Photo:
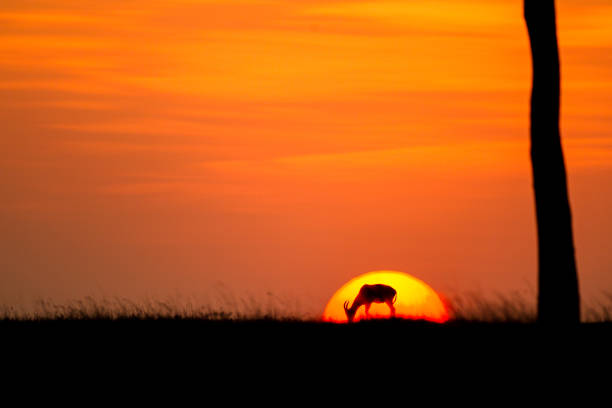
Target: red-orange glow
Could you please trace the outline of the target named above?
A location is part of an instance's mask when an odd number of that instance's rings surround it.
[[[37,0],[0,0],[0,305],[22,304],[38,298],[70,299],[99,294],[135,298],[207,291],[220,281],[239,297],[246,293],[295,296],[308,316],[320,316],[321,306],[351,271],[371,271],[385,264],[404,271],[419,271],[419,278],[450,296],[476,291],[484,295],[513,292],[537,286],[537,248],[529,147],[530,50],[521,0],[105,0]],[[562,78],[561,134],[566,157],[582,297],[587,305],[612,286],[612,7],[612,0],[558,0],[557,5]]]
[[[396,317],[411,319],[421,319],[441,323],[446,322],[449,317],[447,309],[438,295],[432,288],[422,281],[405,273],[393,271],[374,271],[355,277],[336,291],[329,301],[322,316],[323,320],[334,322],[346,322],[347,318],[343,308],[345,300],[353,301],[363,284],[386,284],[397,290],[397,298],[395,303]],[[384,318],[390,316],[390,311],[387,305],[383,303],[372,303],[369,314],[373,318]],[[356,312],[355,321],[359,321],[365,317],[365,311],[363,307]]]

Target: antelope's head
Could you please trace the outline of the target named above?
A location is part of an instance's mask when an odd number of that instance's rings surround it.
[[[349,301],[345,301],[344,304],[344,309],[349,322],[350,324],[353,320],[356,313],[356,309],[350,308],[348,307]]]

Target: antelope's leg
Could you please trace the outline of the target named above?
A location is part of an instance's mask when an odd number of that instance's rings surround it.
[[[365,313],[366,319],[369,318],[369,310],[371,305],[370,303],[366,303],[365,306]]]
[[[393,317],[395,317],[395,308],[392,300],[387,300],[385,303],[389,306],[392,318]]]

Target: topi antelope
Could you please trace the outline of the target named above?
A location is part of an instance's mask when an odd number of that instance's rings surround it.
[[[348,308],[349,301],[344,302],[344,309],[349,322],[352,322],[357,311],[363,304],[365,308],[366,319],[368,316],[371,303],[386,303],[389,307],[391,312],[391,316],[395,317],[395,309],[394,304],[396,300],[397,296],[396,290],[389,286],[381,284],[369,285],[366,284],[362,286],[358,294],[355,298],[351,307]]]

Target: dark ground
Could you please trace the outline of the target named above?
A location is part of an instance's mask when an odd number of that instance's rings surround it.
[[[350,324],[337,324],[302,321],[262,320],[210,320],[165,318],[161,319],[105,319],[19,321],[13,320],[0,321],[1,344],[6,348],[44,355],[61,352],[68,357],[81,355],[99,357],[122,354],[144,358],[151,354],[164,358],[188,353],[193,356],[203,353],[212,358],[243,358],[283,363],[287,359],[306,359],[326,356],[342,359],[347,357],[366,358],[377,355],[418,360],[432,359],[486,362],[493,355],[495,359],[556,358],[560,352],[566,357],[576,355],[584,357],[591,354],[603,357],[612,353],[612,323],[586,323],[572,327],[544,327],[531,323],[492,323],[452,322],[441,324],[404,320],[374,320]]]
[[[347,325],[295,321],[249,320],[144,319],[88,320],[0,321],[0,341],[3,396],[16,390],[20,402],[41,398],[48,406],[52,400],[62,407],[67,400],[82,406],[98,405],[171,406],[195,405],[212,407],[238,404],[296,406],[306,405],[329,406],[335,400],[358,406],[445,406],[552,405],[551,396],[562,402],[571,394],[593,395],[597,392],[608,393],[612,324],[588,324],[562,329],[545,328],[532,324],[450,322],[442,325],[411,321],[370,321]],[[575,386],[576,378],[588,378],[586,389]],[[603,378],[603,384],[594,382],[591,377]]]
[[[87,390],[86,405],[104,396],[127,392],[132,396],[134,405],[140,405],[139,395],[155,400],[157,393],[180,397],[176,390],[192,398],[203,398],[210,403],[209,395],[220,395],[227,403],[244,397],[266,403],[271,399],[291,406],[313,395],[349,395],[353,398],[388,398],[379,392],[399,392],[404,396],[394,401],[403,401],[411,395],[426,393],[430,405],[459,398],[468,404],[475,398],[498,403],[541,388],[541,379],[554,379],[547,385],[557,396],[563,395],[568,379],[592,375],[609,377],[612,345],[612,323],[588,324],[567,328],[545,328],[535,324],[452,322],[441,325],[417,321],[391,320],[367,321],[349,325],[314,322],[266,320],[130,319],[85,319],[81,320],[0,321],[0,345],[2,352],[2,371],[10,380],[3,383],[5,392],[15,384],[28,387],[27,393],[40,394],[39,385],[53,384],[53,391],[62,395],[73,395],[75,390]],[[483,391],[495,393],[495,400],[488,400]],[[389,405],[382,400],[376,405]]]

